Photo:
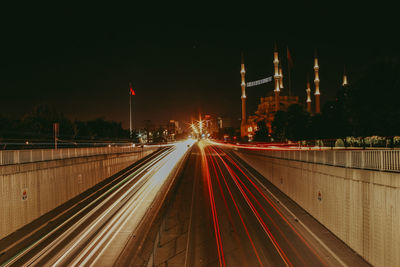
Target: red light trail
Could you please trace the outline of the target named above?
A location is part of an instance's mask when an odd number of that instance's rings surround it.
[[[219,257],[219,266],[230,266],[230,261],[227,235],[233,235],[237,248],[244,265],[249,258],[249,252],[250,248],[258,265],[263,266],[272,258],[275,263],[279,257],[281,263],[285,266],[301,265],[305,266],[309,265],[308,257],[312,256],[320,266],[327,266],[326,262],[319,256],[314,247],[310,245],[282,213],[269,197],[253,180],[247,173],[246,169],[241,168],[236,161],[229,153],[216,146],[200,142],[203,172],[205,177],[211,209],[211,214],[213,219],[215,239]],[[224,220],[231,226],[231,234],[226,232]],[[299,242],[304,244],[299,248]],[[306,247],[307,255],[303,252]],[[272,248],[267,250],[266,246]]]
[[[283,261],[285,262],[286,266],[293,266],[282,249],[279,245],[269,229],[265,223],[262,219],[260,215],[255,208],[241,186],[239,184],[237,180],[237,176],[233,171],[226,163],[222,158],[217,152],[214,148],[214,150],[218,156],[221,160],[231,175],[237,187],[246,201],[247,203],[262,226],[267,235],[275,247],[277,251],[280,255]]]
[[[226,266],[224,256],[220,231],[218,220],[218,217],[216,209],[213,191],[209,170],[208,164],[205,152],[203,149],[201,149],[202,157],[203,170],[206,177],[208,188],[209,197],[211,206],[215,234],[217,245],[220,266]]]
[[[309,244],[303,237],[303,236],[298,233],[293,226],[286,218],[278,209],[271,199],[263,192],[262,191],[242,169],[236,163],[232,158],[225,153],[224,153],[226,158],[241,172],[254,187],[268,203],[279,215],[286,223],[296,234],[303,242],[314,254],[322,263],[327,266],[327,264],[321,259],[316,251]],[[259,201],[254,197],[257,202]],[[263,207],[264,212],[267,214],[264,209]],[[260,205],[262,208],[261,204]]]
[[[252,239],[250,235],[247,226],[246,228],[246,223],[244,222],[243,217],[240,212],[238,206],[228,185],[225,176],[224,176],[220,166],[217,161],[215,161],[218,167],[223,179],[230,196],[234,204],[236,210],[239,216],[243,226],[245,230],[249,240],[251,244],[255,254],[261,266],[263,266],[259,255]]]

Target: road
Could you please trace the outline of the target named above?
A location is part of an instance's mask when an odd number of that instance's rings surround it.
[[[170,178],[170,174],[189,149],[193,142],[183,142],[173,145],[165,146],[149,156],[85,192],[16,232],[0,241],[0,266],[52,266],[103,265],[108,266],[112,265],[153,202],[155,198]]]
[[[193,149],[173,199],[157,225],[157,233],[154,240],[147,240],[152,246],[148,266],[344,266],[348,265],[369,266],[366,262],[289,199],[279,192],[261,176],[239,159],[232,151],[201,140]],[[134,259],[123,263],[134,265]],[[125,257],[131,253],[125,250]]]

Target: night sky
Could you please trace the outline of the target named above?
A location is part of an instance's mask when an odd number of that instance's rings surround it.
[[[309,1],[295,5],[283,2],[277,7],[272,3],[239,5],[232,2],[230,6],[186,6],[170,5],[160,6],[155,2],[150,6],[53,6],[23,5],[3,8],[1,17],[0,72],[0,114],[18,117],[31,110],[33,106],[43,103],[54,107],[71,119],[93,119],[99,117],[123,122],[125,128],[129,127],[128,83],[132,82],[137,95],[134,99],[134,111],[135,126],[142,125],[143,120],[150,119],[157,125],[164,124],[169,120],[189,121],[191,116],[198,116],[198,112],[240,118],[240,52],[244,52],[248,81],[264,78],[272,75],[273,44],[275,39],[279,47],[281,59],[285,60],[286,45],[290,50],[294,63],[292,74],[292,92],[304,99],[307,72],[313,77],[313,58],[315,47],[319,54],[322,102],[333,100],[340,82],[345,63],[350,83],[361,73],[364,67],[378,57],[399,57],[399,43],[396,39],[398,32],[396,18],[388,5],[365,7],[343,5],[338,2],[330,6],[325,3]],[[273,90],[271,84],[248,89],[248,115],[254,112],[260,97],[266,95]],[[288,72],[284,64],[284,75]]]

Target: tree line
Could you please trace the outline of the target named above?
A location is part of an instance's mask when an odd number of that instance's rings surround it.
[[[103,118],[99,118],[92,120],[85,121],[79,120],[71,120],[67,118],[60,112],[59,112],[47,105],[40,104],[42,105],[35,106],[32,111],[17,119],[13,119],[9,117],[0,115],[0,138],[17,139],[24,139],[28,138],[33,139],[53,139],[53,123],[59,123],[59,139],[65,139],[89,140],[100,139],[120,139],[129,138],[129,131],[122,128],[121,122],[111,121],[106,120]]]

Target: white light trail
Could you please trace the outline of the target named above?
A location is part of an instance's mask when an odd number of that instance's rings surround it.
[[[174,145],[174,150],[157,162],[141,179],[144,183],[135,194],[133,198],[127,202],[124,206],[110,221],[82,251],[72,264],[72,266],[86,264],[94,265],[106,254],[111,252],[107,249],[112,245],[114,241],[121,241],[116,239],[121,230],[125,228],[127,223],[131,221],[133,217],[136,218],[136,225],[127,231],[133,231],[141,220],[137,218],[144,216],[159,191],[173,170],[195,142],[194,140],[188,140]],[[70,242],[71,248],[58,259],[55,265],[62,263],[68,253],[79,247],[87,239],[81,238],[77,241]],[[92,227],[84,231],[84,235],[91,233],[93,229]],[[97,224],[105,217],[103,216],[92,223]],[[107,209],[106,213],[112,212],[114,206]],[[126,235],[124,242],[128,241]],[[126,196],[127,192],[121,199]],[[115,202],[118,203],[120,199]]]
[[[104,226],[106,230],[112,227],[112,234],[116,228],[118,233],[128,222],[129,217],[134,216],[138,223],[142,217],[138,218],[138,210],[142,211],[139,216],[144,216],[145,212],[152,203],[158,191],[167,179],[171,172],[184,156],[195,142],[195,140],[190,139],[185,141],[163,145],[172,147],[159,155],[136,170],[106,192],[99,196],[94,201],[43,236],[39,240],[32,244],[12,258],[5,266],[9,266],[25,255],[55,232],[65,225],[80,214],[86,214],[59,236],[42,249],[25,264],[29,265],[38,262],[48,255],[51,255],[52,251],[81,225],[86,220],[101,209],[102,206],[109,201],[128,186],[130,181],[142,175],[144,175],[120,197],[96,219],[87,226],[85,230],[70,242],[63,250],[53,257],[51,261],[56,265],[61,263],[68,258],[68,256],[78,249],[82,249],[82,245],[99,229]],[[102,248],[94,260],[97,261],[104,252],[106,247],[110,245],[117,235],[110,236],[108,233],[104,236],[107,231],[102,230],[103,236],[92,238],[94,241],[85,246],[95,247],[95,251],[99,250],[100,246],[95,246],[98,241],[102,244],[106,243],[105,247]],[[121,210],[128,211],[127,215],[120,212],[115,214],[113,212],[124,198],[128,196],[130,193],[132,198]],[[103,226],[107,216],[116,216],[110,220],[111,224]],[[87,255],[92,257],[97,254],[94,252]],[[92,206],[98,201],[96,208]],[[85,258],[85,262],[93,260]],[[83,252],[83,256],[88,254]],[[88,211],[89,207],[92,210]]]

